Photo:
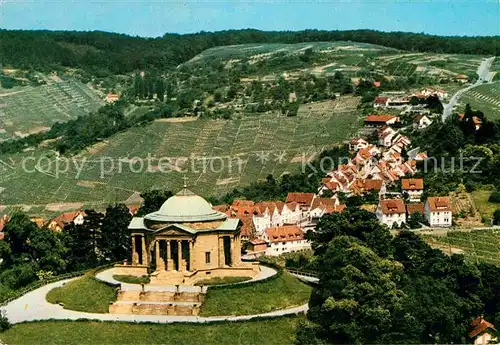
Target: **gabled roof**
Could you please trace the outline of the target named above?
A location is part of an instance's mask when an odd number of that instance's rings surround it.
[[[424,183],[423,179],[418,178],[406,178],[401,180],[403,190],[423,190],[424,188]]]
[[[304,238],[304,234],[302,230],[298,226],[294,225],[286,225],[278,227],[273,227],[266,229],[266,233],[269,241],[273,243],[278,242],[285,242],[303,240]]]
[[[386,104],[386,103],[389,99],[389,97],[384,97],[378,96],[380,97],[375,97],[374,102],[376,104]]]
[[[396,117],[392,115],[368,115],[364,120],[364,122],[381,123],[385,123],[391,120],[396,119]]]
[[[494,325],[480,317],[479,317],[474,320],[473,319],[472,324],[471,324],[473,328],[469,335],[470,338],[474,338],[480,335],[486,331],[491,330],[494,332],[496,332]]]
[[[294,193],[290,192],[292,193],[288,193],[287,197],[286,202],[296,202],[301,205],[305,205],[310,206],[315,196],[314,193]]]
[[[401,214],[406,213],[406,209],[403,200],[399,199],[386,199],[380,201],[380,206],[383,214]]]
[[[452,211],[450,201],[448,197],[430,197],[426,200],[429,205],[429,209],[432,213],[433,212]]]

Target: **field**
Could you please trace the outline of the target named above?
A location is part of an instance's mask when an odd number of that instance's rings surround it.
[[[487,219],[491,219],[495,210],[500,209],[500,204],[492,203],[487,201],[492,191],[482,190],[478,190],[471,193],[472,198],[477,209],[483,218]]]
[[[279,276],[261,283],[257,282],[235,286],[222,287],[214,289],[209,289],[205,300],[201,307],[200,316],[241,315],[246,315],[270,312],[276,310],[299,306],[308,302],[311,292],[311,287],[303,283],[288,273],[284,272]]]
[[[483,261],[492,263],[500,266],[500,230],[493,230],[478,230],[470,232],[448,232],[448,236],[440,236],[424,235],[424,239],[433,247],[441,249],[447,254],[460,253],[464,253],[468,259],[477,262]]]
[[[490,119],[500,119],[500,82],[495,82],[497,83],[482,85],[477,87],[467,92],[461,97],[461,101],[462,105],[469,103],[473,109],[477,109],[483,111],[486,117]]]
[[[278,344],[282,345],[294,344],[297,323],[304,317],[285,317],[266,320],[239,322],[225,322],[209,324],[140,324],[116,322],[74,321],[56,321],[34,322],[14,325],[11,329],[0,335],[0,339],[9,345],[32,344],[39,344],[42,336],[45,345],[73,344],[84,345],[104,344],[108,345],[141,344],[173,344],[177,345],[186,344],[224,345],[247,344],[271,345]]]
[[[301,106],[298,116],[289,118],[273,113],[244,115],[236,120],[201,120],[175,123],[159,121],[118,134],[90,148],[74,159],[65,173],[60,161],[60,173],[56,174],[54,154],[43,150],[6,157],[0,157],[9,166],[3,166],[4,171],[0,176],[0,195],[4,204],[38,208],[50,203],[81,203],[81,207],[92,206],[97,202],[104,203],[119,201],[137,202],[138,193],[154,188],[178,190],[182,187],[182,175],[186,173],[190,189],[205,197],[224,194],[238,186],[247,185],[254,181],[265,179],[269,173],[279,177],[282,173],[300,171],[302,164],[324,148],[330,147],[352,136],[357,131],[359,124],[356,108],[359,98],[343,97],[334,101],[320,102]],[[52,158],[43,158],[37,171],[34,166],[43,155]],[[74,163],[82,168],[79,175]],[[26,166],[31,173],[23,169],[23,160]]]
[[[59,79],[59,81],[52,81],[50,84],[34,87],[29,86],[13,89],[13,91],[5,90],[0,94],[0,139],[5,139],[13,137],[21,137],[39,131],[48,130],[51,125],[58,121],[64,122],[89,113],[98,109],[103,103],[96,93],[85,85],[77,81],[69,79],[64,81]]]

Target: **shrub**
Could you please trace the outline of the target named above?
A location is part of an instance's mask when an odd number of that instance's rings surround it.
[[[1,309],[0,314],[0,332],[3,332],[11,327],[11,324],[6,315],[5,311]]]
[[[489,202],[496,203],[500,203],[500,192],[496,191],[497,192],[492,192],[488,200]]]

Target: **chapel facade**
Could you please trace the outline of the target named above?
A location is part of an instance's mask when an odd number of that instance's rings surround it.
[[[117,274],[140,276],[150,275],[151,284],[166,285],[179,284],[192,285],[198,281],[218,277],[236,276],[253,277],[259,273],[259,264],[241,262],[241,241],[240,237],[241,221],[237,219],[228,218],[226,214],[215,210],[206,200],[190,191],[185,186],[181,191],[167,200],[158,211],[148,214],[143,217],[134,217],[129,224],[132,250],[131,255],[131,261],[116,266],[115,270]]]

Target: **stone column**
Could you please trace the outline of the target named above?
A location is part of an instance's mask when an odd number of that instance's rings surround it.
[[[224,247],[224,237],[222,236],[220,237],[219,238],[218,254],[219,260],[219,267],[223,267],[225,266]]]
[[[234,266],[236,262],[235,257],[236,249],[235,251],[236,243],[234,236],[230,236],[230,248],[231,254],[231,266]]]
[[[178,271],[182,271],[182,242],[181,240],[177,240],[178,250]]]
[[[172,269],[173,267],[171,257],[171,253],[170,240],[166,240],[166,250],[167,254],[166,261],[166,269],[167,271]]]
[[[156,271],[164,271],[165,269],[165,264],[163,259],[160,254],[160,240],[156,240],[155,246],[156,256]]]
[[[195,262],[194,253],[194,240],[190,240],[189,243],[189,270],[193,272],[194,270],[195,272],[194,264],[195,266],[194,260]]]
[[[145,235],[143,234],[141,238],[142,248],[142,263],[143,265],[147,265],[148,261],[148,257],[146,247],[145,239]]]
[[[131,237],[132,245],[132,264],[137,265],[139,260],[138,259],[138,254],[136,250],[135,235],[134,233]]]

